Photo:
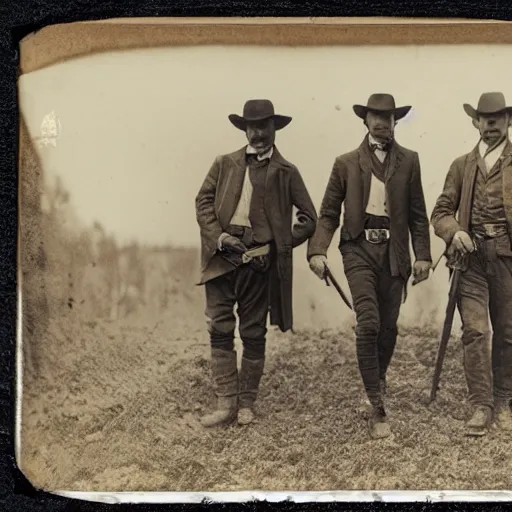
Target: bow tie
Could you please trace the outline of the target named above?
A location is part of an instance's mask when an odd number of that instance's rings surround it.
[[[374,151],[378,149],[380,150],[386,152],[389,150],[391,143],[389,142],[387,143],[370,143],[370,148],[372,152],[376,152]]]
[[[253,163],[268,163],[270,159],[270,157],[269,156],[265,156],[265,158],[261,158],[259,155],[250,153],[248,154],[247,155],[247,161]]]

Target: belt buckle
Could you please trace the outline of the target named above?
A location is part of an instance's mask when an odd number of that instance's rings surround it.
[[[386,234],[386,230],[382,229],[381,229],[371,228],[373,229],[369,229],[365,230],[366,236],[366,240],[369,242],[373,244],[378,244],[382,243],[387,239]]]

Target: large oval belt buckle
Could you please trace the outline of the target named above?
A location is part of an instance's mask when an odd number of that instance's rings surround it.
[[[368,229],[368,241],[375,244],[375,243],[379,243],[380,239],[378,230],[374,229],[370,229],[369,231]]]

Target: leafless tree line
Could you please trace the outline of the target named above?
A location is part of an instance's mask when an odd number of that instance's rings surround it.
[[[25,303],[24,335],[25,359],[29,367],[35,370],[36,360],[40,359],[44,333],[51,333],[64,324],[82,325],[86,321],[125,322],[131,318],[140,319],[161,317],[171,306],[172,300],[181,300],[187,294],[196,271],[197,250],[179,247],[142,245],[136,242],[122,244],[98,222],[88,227],[82,226],[74,215],[71,196],[58,178],[51,186],[44,186],[39,208],[33,208],[37,213],[38,238],[39,249],[32,238],[31,243],[26,249],[23,294]]]

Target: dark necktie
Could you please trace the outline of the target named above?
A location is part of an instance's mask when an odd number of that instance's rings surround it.
[[[385,152],[389,151],[389,150],[391,143],[392,142],[388,142],[386,143],[370,143],[370,148],[373,153],[374,151],[378,149]]]
[[[251,167],[256,166],[254,167],[260,166],[260,167],[265,165],[269,162],[269,158],[259,159],[258,158],[257,154],[248,154],[247,157],[247,162]]]

